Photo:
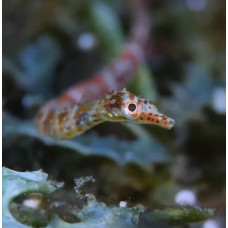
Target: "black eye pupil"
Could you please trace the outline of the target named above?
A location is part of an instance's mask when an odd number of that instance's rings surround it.
[[[136,105],[134,104],[129,104],[128,109],[132,112],[134,112],[136,109]]]

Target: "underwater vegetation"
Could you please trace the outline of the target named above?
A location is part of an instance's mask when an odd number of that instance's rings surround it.
[[[221,1],[194,0],[176,1],[148,1],[147,8],[151,26],[145,50],[145,61],[140,62],[132,78],[125,86],[127,90],[153,101],[161,112],[175,119],[175,127],[169,130],[153,125],[144,125],[108,122],[101,124],[70,140],[57,140],[36,130],[34,119],[39,109],[49,100],[55,98],[76,83],[81,83],[103,69],[119,56],[129,35],[131,26],[131,14],[126,1],[96,0],[71,1],[53,0],[46,1],[8,0],[3,2],[3,175],[3,227],[76,227],[187,227],[220,228],[225,227],[225,3]]]

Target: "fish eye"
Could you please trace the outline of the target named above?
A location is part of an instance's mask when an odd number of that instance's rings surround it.
[[[122,107],[122,111],[124,116],[128,119],[130,120],[135,119],[138,117],[141,112],[141,106],[136,104],[131,101],[129,103],[125,103]]]
[[[128,105],[128,110],[132,112],[134,112],[136,109],[136,105],[132,103]]]

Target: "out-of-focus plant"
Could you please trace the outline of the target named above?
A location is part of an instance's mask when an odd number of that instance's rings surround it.
[[[138,205],[134,207],[128,207],[125,202],[120,202],[119,206],[108,206],[101,202],[97,201],[93,195],[80,195],[80,198],[85,199],[84,205],[76,207],[70,211],[71,215],[78,219],[77,222],[68,223],[57,216],[51,213],[47,210],[41,208],[40,202],[30,199],[24,200],[21,205],[13,201],[17,198],[17,197],[35,192],[36,193],[45,194],[53,192],[57,188],[55,184],[47,180],[47,175],[41,171],[27,172],[17,172],[3,167],[3,227],[18,227],[22,228],[29,227],[41,227],[45,226],[50,228],[57,227],[81,228],[88,227],[129,227],[136,227],[140,219],[142,224],[144,211],[147,209],[141,205]],[[150,216],[148,220],[152,222],[156,221],[171,224],[184,224],[190,222],[195,222],[206,219],[214,213],[211,210],[202,208],[192,207],[185,207],[181,208],[172,208],[151,212],[146,214]],[[85,182],[81,177],[82,185],[76,185],[75,199],[78,196],[78,188],[81,188],[89,179],[85,177]],[[56,207],[61,206],[59,202],[54,202]]]

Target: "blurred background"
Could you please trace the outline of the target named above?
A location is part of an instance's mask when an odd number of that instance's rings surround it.
[[[180,227],[193,227],[216,228],[225,227],[225,103],[226,99],[225,76],[225,0],[166,0],[162,1],[154,0],[148,1],[148,10],[151,21],[150,37],[146,49],[146,63],[139,67],[134,78],[127,87],[130,91],[153,100],[160,111],[175,119],[177,125],[170,131],[154,126],[142,126],[108,123],[103,124],[70,141],[56,141],[37,133],[34,127],[34,117],[39,107],[50,99],[57,96],[70,86],[91,76],[107,65],[118,56],[128,35],[131,24],[130,12],[125,1],[101,0],[92,1],[86,0],[38,0],[3,0],[3,166],[18,171],[32,171],[41,169],[48,174],[51,180],[65,182],[64,189],[60,195],[63,202],[74,188],[74,178],[92,176],[97,181],[85,190],[105,202],[113,205],[123,200],[133,205],[140,203],[147,206],[151,210],[171,205],[186,203],[216,209],[213,217],[200,223],[186,224]],[[150,222],[146,217],[141,220],[142,227],[150,227]],[[60,217],[66,210],[68,203],[58,211]]]

